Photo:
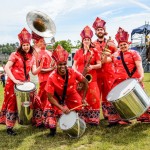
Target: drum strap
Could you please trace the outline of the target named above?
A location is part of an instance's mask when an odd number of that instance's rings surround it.
[[[26,72],[26,65],[25,60],[23,60],[24,70],[25,79],[28,80],[29,76]]]
[[[120,54],[122,62],[122,63],[129,77],[131,78],[132,76],[135,72],[137,68],[136,69],[136,65],[131,72],[129,70],[124,60],[123,52],[121,51],[120,50]]]
[[[60,96],[55,92],[57,91],[54,91],[54,95],[55,95],[59,102],[59,104],[62,104],[63,106],[66,95],[68,83],[68,70],[66,70],[66,77],[63,90],[62,98],[60,98]]]

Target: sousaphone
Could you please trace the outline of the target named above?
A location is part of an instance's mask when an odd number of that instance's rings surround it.
[[[29,27],[33,32],[42,37],[49,38],[49,37],[53,37],[55,35],[56,31],[56,27],[53,21],[49,16],[42,12],[34,10],[35,11],[32,11],[28,12],[27,17],[26,15],[26,20]]]

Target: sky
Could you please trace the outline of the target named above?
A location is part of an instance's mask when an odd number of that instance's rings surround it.
[[[27,13],[31,11],[36,10],[40,11],[46,14],[52,19],[55,24],[56,28],[56,32],[54,36],[56,41],[62,40],[66,40],[70,39],[74,46],[77,40],[81,40],[80,33],[87,24],[94,32],[94,30],[92,27],[93,22],[95,21],[96,17],[100,17],[102,19],[106,21],[106,30],[113,40],[116,34],[119,27],[121,27],[125,30],[131,35],[132,30],[145,24],[146,23],[150,23],[150,5],[149,0],[11,0],[13,1],[7,0],[0,0],[0,44],[13,43],[19,42],[18,38],[17,36],[24,27],[31,32],[31,30],[28,26],[26,21],[26,17]],[[46,38],[46,41],[49,42],[52,38]],[[95,33],[92,40],[96,39]]]

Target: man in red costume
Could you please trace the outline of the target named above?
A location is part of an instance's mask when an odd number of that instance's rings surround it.
[[[88,86],[87,81],[83,76],[83,75],[77,72],[76,72],[72,69],[67,67],[68,53],[66,50],[64,50],[62,46],[58,45],[56,49],[55,49],[53,53],[53,57],[55,58],[57,65],[57,69],[53,71],[51,75],[48,78],[47,83],[45,89],[47,91],[49,100],[54,107],[56,111],[56,115],[58,116],[63,113],[69,113],[71,109],[76,107],[78,109],[74,109],[79,112],[80,112],[82,103],[85,104],[86,104],[85,98],[87,89]],[[77,80],[83,83],[85,86],[83,97],[82,99],[80,95],[79,95],[76,89],[76,80]],[[55,135],[56,131],[56,125],[51,132],[50,134]]]
[[[93,28],[95,29],[95,33],[98,38],[94,43],[96,48],[101,56],[102,62],[102,66],[101,68],[97,70],[97,80],[100,92],[100,95],[102,99],[102,109],[104,117],[106,120],[108,117],[108,121],[110,125],[112,123],[114,119],[114,114],[113,116],[110,110],[112,105],[107,101],[106,97],[110,90],[111,90],[114,80],[114,68],[112,62],[107,62],[105,58],[105,54],[108,57],[116,51],[117,49],[113,41],[110,39],[107,40],[105,37],[107,35],[106,31],[106,27],[105,26],[106,22],[98,17],[97,17],[93,24]]]

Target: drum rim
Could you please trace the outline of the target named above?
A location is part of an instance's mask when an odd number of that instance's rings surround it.
[[[26,91],[18,89],[16,83],[14,87],[15,89],[16,90],[22,92],[29,92],[36,91],[36,84],[33,82],[27,81],[23,83],[29,82],[34,84],[35,88],[31,90],[26,90]]]
[[[110,93],[118,86],[116,86],[112,88],[108,94],[106,98],[109,102],[113,102],[118,100],[125,96],[126,95],[123,95],[115,99],[114,98],[112,99],[109,98],[110,96],[109,97]],[[128,80],[134,80],[135,81],[135,85],[139,84],[138,83],[136,79],[134,78],[129,78],[125,80],[118,84],[119,85],[120,83],[120,85],[126,82],[128,81],[126,80],[130,81]],[[128,94],[134,90],[135,88],[134,86],[128,93]]]
[[[66,129],[62,129],[60,125],[60,121],[63,115],[64,115],[66,114],[62,114],[58,121],[59,123],[60,128],[64,131],[66,131],[74,127],[75,125],[75,124],[71,127]],[[69,113],[73,112],[76,113],[78,112],[72,111]],[[79,117],[79,116],[78,115],[78,117]],[[76,119],[77,121],[77,118]],[[76,122],[76,121],[75,120],[75,122]]]

